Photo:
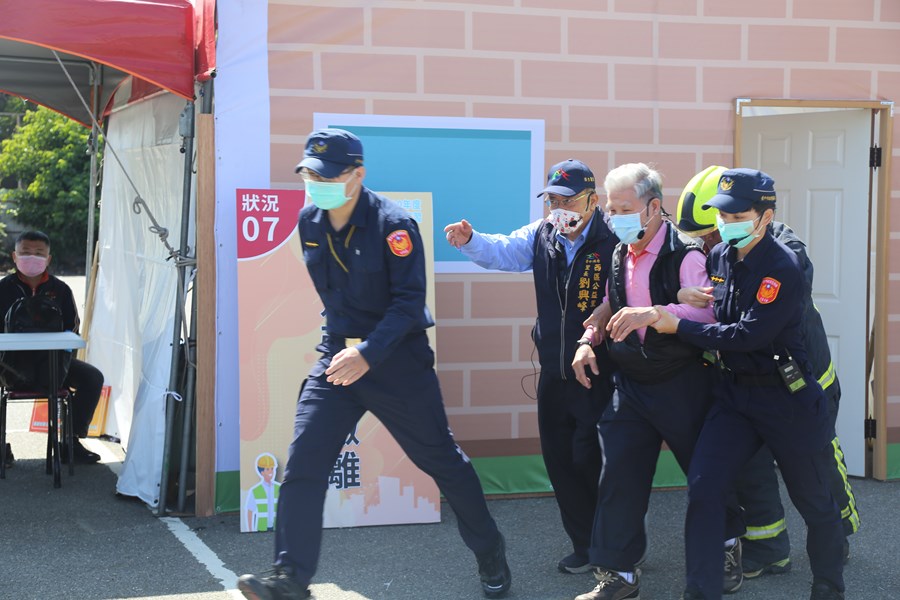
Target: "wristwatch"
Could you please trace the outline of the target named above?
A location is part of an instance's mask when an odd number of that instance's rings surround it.
[[[584,345],[593,346],[593,344],[592,340],[588,339],[581,339],[577,341],[576,346],[582,346]]]

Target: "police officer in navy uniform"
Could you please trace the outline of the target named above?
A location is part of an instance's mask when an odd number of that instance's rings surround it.
[[[312,131],[297,170],[303,175],[308,203],[299,214],[299,233],[306,266],[325,308],[325,334],[317,349],[322,355],[301,388],[295,417],[294,434],[281,486],[276,523],[275,568],[269,576],[243,575],[238,586],[246,597],[260,600],[309,598],[307,587],[316,569],[321,542],[322,514],[329,473],[347,435],[366,411],[371,411],[385,426],[414,463],[433,478],[456,514],[462,539],[476,556],[483,594],[490,598],[504,596],[511,582],[503,538],[487,508],[478,477],[465,454],[456,446],[449,428],[425,330],[435,324],[425,304],[426,284],[424,251],[416,220],[392,202],[364,187],[363,147],[356,135],[338,128]]]
[[[602,460],[597,423],[611,396],[611,365],[604,346],[596,347],[603,375],[590,375],[587,388],[578,382],[571,365],[578,343],[592,343],[590,338],[580,341],[584,333],[583,322],[602,301],[613,249],[618,241],[608,228],[598,207],[599,199],[593,172],[581,161],[570,159],[552,166],[547,175],[547,185],[540,193],[550,211],[546,219],[537,220],[507,235],[479,233],[465,220],[446,226],[447,240],[474,262],[485,268],[516,272],[532,270],[537,304],[537,318],[533,333],[541,368],[537,389],[538,424],[543,458],[555,495],[564,528],[572,543],[573,552],[557,562],[557,569],[564,573],[583,573],[591,569],[588,553]]]
[[[828,482],[833,428],[828,419],[827,400],[809,364],[802,328],[809,288],[795,253],[774,238],[768,228],[774,217],[776,197],[773,180],[763,172],[747,169],[735,169],[723,172],[716,195],[706,204],[719,210],[718,228],[724,243],[717,245],[708,256],[707,267],[713,285],[714,311],[719,323],[705,324],[675,317],[661,306],[656,309],[660,317],[652,326],[661,332],[676,333],[681,339],[719,352],[720,375],[714,401],[695,448],[688,475],[689,501],[686,529],[687,572],[684,599],[721,599],[721,543],[725,522],[724,497],[738,472],[764,443],[769,446],[781,470],[789,494],[808,527],[807,546],[814,578],[810,600],[844,599],[842,547],[844,539],[841,516]]]
[[[782,574],[791,570],[790,543],[772,452],[764,445],[743,468],[736,481],[737,497],[743,508],[747,531],[743,538],[742,549],[743,574],[746,579],[768,574]],[[722,241],[716,223],[717,209],[705,205],[716,193],[719,180],[726,167],[710,166],[694,176],[685,187],[679,200],[675,217],[678,229],[689,237],[702,239],[707,252]],[[813,372],[828,398],[829,422],[835,427],[841,393],[840,383],[832,360],[826,332],[821,316],[809,297],[806,308],[803,329],[806,349]],[[832,490],[841,511],[845,535],[849,536],[858,530],[860,520],[855,497],[848,479],[842,450],[836,432],[831,443],[833,450],[830,473]],[[771,234],[796,254],[811,290],[814,269],[803,242],[790,227],[774,220],[770,225]],[[712,289],[688,288],[678,293],[682,301],[703,307],[713,301]],[[844,542],[844,563],[849,557],[849,541]]]

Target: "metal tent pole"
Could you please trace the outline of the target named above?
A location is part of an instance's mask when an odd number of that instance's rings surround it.
[[[189,341],[185,344],[186,370],[182,432],[182,438],[179,477],[179,484],[177,500],[177,509],[179,513],[185,513],[187,485],[187,475],[189,468],[189,461],[192,447],[191,442],[193,432],[196,373],[196,349],[197,315],[197,287],[195,281],[192,287],[191,315]]]
[[[169,392],[166,396],[166,423],[162,470],[160,482],[159,501],[156,514],[163,517],[166,513],[166,499],[168,491],[168,480],[175,413],[173,392],[177,389],[179,378],[179,370],[181,354],[181,331],[183,323],[185,296],[185,264],[181,259],[176,266],[178,281],[176,296],[176,311],[173,328],[172,357],[169,385]],[[184,165],[181,230],[179,258],[184,259],[189,256],[191,249],[188,243],[189,229],[191,186],[193,174],[194,102],[188,101],[179,119],[179,131],[183,138]]]
[[[88,151],[90,155],[90,169],[88,215],[85,262],[85,274],[89,279],[91,271],[94,243],[96,194],[98,165],[97,158],[99,130],[98,123],[100,117],[99,98],[100,76],[99,65],[92,63],[90,73],[92,92],[92,110],[93,116]],[[87,302],[87,297],[89,286],[85,286],[85,305]]]

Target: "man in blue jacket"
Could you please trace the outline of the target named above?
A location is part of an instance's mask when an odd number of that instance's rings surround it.
[[[550,212],[547,218],[533,222],[507,235],[483,234],[474,230],[466,219],[445,227],[448,241],[474,262],[484,268],[518,272],[533,270],[538,313],[533,335],[541,367],[537,390],[538,425],[544,462],[555,493],[564,527],[572,542],[573,552],[558,562],[558,569],[565,573],[581,573],[591,570],[588,552],[602,458],[596,425],[611,396],[610,369],[604,369],[601,376],[592,376],[590,389],[578,383],[571,365],[576,350],[584,333],[583,322],[602,301],[613,249],[618,241],[608,228],[599,209],[594,175],[584,163],[570,159],[553,166],[548,173],[547,184],[541,193]],[[599,360],[609,362],[604,347],[597,347]]]

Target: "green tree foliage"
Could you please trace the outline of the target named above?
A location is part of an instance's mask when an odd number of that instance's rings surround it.
[[[51,237],[54,260],[58,267],[76,268],[84,264],[90,171],[90,157],[87,151],[90,131],[81,125],[43,107],[28,111],[21,126],[8,138],[0,142],[0,180],[17,179],[23,186],[0,189],[0,209],[14,218],[25,227],[44,231]]]

